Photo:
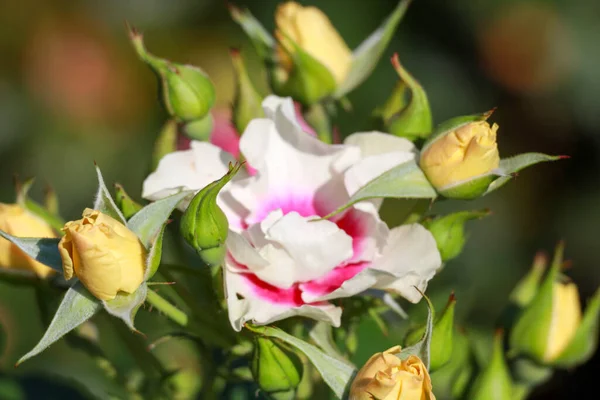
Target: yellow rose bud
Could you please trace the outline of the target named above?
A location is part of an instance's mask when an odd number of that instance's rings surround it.
[[[400,351],[400,346],[395,346],[382,353],[377,353],[370,358],[357,374],[350,390],[350,400],[436,400],[432,391],[432,386],[429,374],[425,366],[419,358],[413,355],[402,361],[397,355]]]
[[[470,179],[484,175],[499,167],[500,159],[496,141],[497,123],[490,127],[486,121],[478,121],[466,124],[436,140],[421,153],[420,165],[431,184],[437,189],[442,190]]]
[[[286,2],[277,8],[275,20],[277,28],[276,35],[280,42],[284,43],[285,49],[278,48],[282,66],[289,71],[292,67],[292,62],[286,52],[293,52],[293,46],[285,44],[288,37],[307,53],[329,69],[338,84],[344,81],[349,71],[352,60],[352,53],[340,35],[335,29],[326,15],[320,10],[314,6],[305,7],[295,2]]]
[[[577,286],[573,283],[562,283],[556,282],[553,287],[553,302],[551,320],[546,349],[544,356],[544,361],[548,362],[552,361],[560,355],[570,343],[574,336],[581,322],[582,316],[580,301]]]
[[[19,237],[39,237],[52,238],[57,236],[49,225],[43,220],[19,205],[17,204],[6,204],[0,203],[0,229],[11,235]],[[0,238],[0,267],[29,270],[34,272],[41,277],[46,277],[50,274],[55,273],[53,269],[33,259],[27,255],[16,246],[4,238]]]
[[[59,243],[59,251],[62,258],[64,275],[67,280],[75,275],[94,296],[102,300],[112,300],[120,290],[127,293],[133,293],[144,281],[146,250],[137,236],[124,225],[111,217],[95,210],[85,208],[82,219],[66,223],[63,229],[65,235]]]

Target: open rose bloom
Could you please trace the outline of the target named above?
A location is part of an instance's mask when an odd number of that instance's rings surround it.
[[[421,296],[415,287],[423,291],[442,263],[433,236],[419,224],[403,225],[390,230],[378,215],[378,201],[362,202],[327,220],[319,219],[346,203],[351,195],[366,183],[392,167],[415,158],[414,146],[407,140],[376,132],[350,134],[343,145],[328,145],[306,133],[296,119],[292,100],[270,96],[263,102],[266,118],[252,120],[240,140],[240,149],[245,159],[257,173],[250,175],[243,171],[220,192],[219,205],[227,216],[230,225],[224,269],[229,316],[234,329],[240,330],[246,321],[263,324],[299,315],[329,322],[339,327],[342,309],[335,304],[335,299],[356,295],[370,288],[387,290],[401,295],[413,303],[419,301]],[[197,190],[226,174],[234,156],[210,143],[192,142],[190,149],[169,154],[162,159],[157,170],[144,181],[143,197],[156,201],[183,188]]]

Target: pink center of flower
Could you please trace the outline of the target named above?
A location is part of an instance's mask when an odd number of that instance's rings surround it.
[[[345,261],[321,277],[308,282],[298,283],[287,289],[280,288],[263,281],[254,274],[248,273],[243,275],[256,296],[273,303],[282,305],[298,307],[308,303],[301,298],[303,293],[308,293],[312,296],[320,296],[328,294],[337,289],[346,281],[352,278],[370,264],[361,260],[366,243],[369,238],[368,223],[361,212],[352,208],[335,222],[337,226],[352,238],[353,254],[351,258]],[[289,194],[274,196],[263,202],[263,206],[255,214],[251,220],[246,220],[244,224],[246,228],[250,225],[261,222],[270,212],[281,209],[284,215],[290,212],[294,211],[304,217],[317,216],[322,216],[326,214],[325,208],[317,202],[312,194],[293,195]],[[314,306],[320,303],[309,303]]]

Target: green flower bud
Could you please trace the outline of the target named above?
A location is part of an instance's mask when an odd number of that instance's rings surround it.
[[[583,318],[582,314],[577,286],[559,274],[563,263],[563,244],[558,245],[551,268],[534,297],[519,316],[511,333],[510,340],[511,351],[519,355],[523,355],[531,358],[539,364],[567,368],[583,363],[589,359],[597,347],[598,325],[598,318],[600,314],[600,289],[591,300]]]
[[[263,98],[254,87],[246,69],[243,59],[238,49],[232,49],[230,53],[232,60],[236,77],[236,89],[233,106],[232,119],[234,125],[238,133],[242,134],[251,120],[257,118],[264,118],[264,113],[262,103]]]
[[[398,74],[400,79],[391,96],[388,100],[379,114],[383,121],[384,126],[387,131],[397,136],[406,138],[412,141],[419,139],[427,138],[432,132],[433,123],[429,103],[426,93],[422,87],[402,66],[399,61],[397,53],[392,58],[392,63]],[[408,101],[405,99],[408,95]]]
[[[162,157],[177,150],[178,132],[178,125],[175,120],[171,119],[164,124],[154,144],[154,148],[152,156],[152,170],[156,169]]]
[[[203,118],[202,118],[187,122],[183,127],[183,133],[191,139],[201,141],[210,141],[210,137],[213,130],[214,124],[213,116],[209,113]]]
[[[300,383],[302,376],[302,361],[295,353],[279,344],[273,339],[256,335],[255,342],[255,347],[252,359],[251,369],[254,379],[262,390],[279,399],[293,399],[295,390]]]
[[[196,194],[190,203],[181,220],[180,231],[185,240],[194,248],[205,263],[210,266],[221,264],[226,254],[225,242],[228,234],[228,221],[225,215],[217,204],[217,196],[219,192],[233,177],[239,170],[242,164],[237,164],[230,167],[229,172],[219,180],[213,182],[202,189]]]
[[[449,361],[439,369],[431,373],[432,384],[435,389],[438,396],[445,398],[451,398],[455,399],[462,398],[471,380],[474,370],[471,352],[468,339],[465,334],[455,329],[453,337],[452,353]]]
[[[180,120],[189,121],[204,118],[209,112],[215,101],[215,88],[207,75],[199,68],[191,65],[175,63],[168,60],[159,58],[147,52],[144,46],[143,36],[132,28],[130,32],[130,39],[140,59],[147,63],[161,79],[164,105],[171,116]]]
[[[513,383],[505,359],[503,349],[503,335],[501,331],[495,335],[491,358],[489,362],[483,369],[475,381],[472,389],[468,398],[471,400],[513,400]]]
[[[482,210],[478,211],[464,211],[433,219],[423,221],[424,227],[429,230],[435,239],[443,262],[445,262],[457,257],[461,252],[466,241],[464,227],[466,222],[473,219],[480,219],[491,214],[489,210]]]
[[[430,347],[430,371],[435,371],[441,367],[449,361],[453,350],[454,322],[454,313],[456,301],[454,294],[451,294],[445,308],[439,316],[435,320],[432,331]],[[411,346],[418,342],[423,337],[426,327],[425,325],[414,330],[410,331],[405,339],[405,346]]]
[[[115,202],[117,206],[121,211],[127,220],[143,208],[143,206],[132,199],[126,192],[122,185],[118,184],[118,183],[114,185],[115,189]]]

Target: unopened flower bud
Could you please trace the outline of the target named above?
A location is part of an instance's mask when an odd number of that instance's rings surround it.
[[[452,293],[444,310],[436,319],[433,326],[430,345],[430,371],[435,371],[441,367],[449,361],[452,353],[453,346],[454,324],[454,313],[456,302],[455,294]],[[418,342],[422,337],[427,327],[423,326],[409,332],[405,340],[405,346],[410,346]]]
[[[0,203],[0,230],[17,237],[39,237],[53,238],[57,235],[50,226],[46,222],[18,204],[8,204]],[[0,238],[0,267],[27,270],[31,271],[42,278],[54,273],[53,269],[33,259],[27,255],[15,245],[4,238]]]
[[[511,350],[518,354],[528,356],[540,364],[561,367],[571,367],[586,361],[593,353],[597,347],[598,325],[598,318],[600,314],[600,290],[595,294],[583,317],[577,286],[560,275],[560,269],[563,262],[562,254],[563,250],[560,244],[556,252],[551,268],[536,294],[517,319],[510,337]]]
[[[476,379],[472,389],[468,398],[472,400],[510,400],[514,399],[513,394],[513,384],[505,358],[503,348],[503,336],[502,332],[497,332],[494,338],[493,347],[490,360],[483,368],[479,375]]]
[[[208,185],[197,193],[191,201],[181,220],[180,232],[186,241],[191,245],[206,264],[210,266],[221,264],[226,254],[225,242],[227,238],[229,226],[227,217],[217,204],[217,197],[220,190],[228,183],[241,167],[241,163],[230,168],[230,171],[222,178]]]
[[[420,159],[420,166],[430,182],[440,194],[449,198],[472,199],[482,195],[497,176],[493,172],[499,167],[500,159],[496,139],[497,125],[490,126],[485,120],[489,115],[489,113],[482,116],[464,117],[455,118],[442,125],[430,140],[423,148]]]
[[[286,37],[297,44],[300,48],[328,69],[338,84],[344,81],[350,69],[352,58],[352,53],[340,35],[333,26],[327,16],[319,9],[313,6],[304,6],[291,0],[280,5],[277,9],[275,18],[277,30],[276,35],[281,41],[280,48],[280,60],[285,69],[289,71],[294,67],[292,59],[287,53],[295,53],[294,47],[286,43]],[[281,46],[285,47],[284,51]]]
[[[292,395],[300,383],[303,371],[301,359],[294,352],[279,345],[276,341],[266,337],[257,336],[255,342],[255,346],[252,358],[251,369],[254,379],[262,390],[270,394],[278,397]]]
[[[58,247],[63,263],[63,268],[65,279],[70,279],[75,275],[89,291],[100,300],[112,300],[120,290],[127,293],[134,293],[144,281],[146,251],[138,237],[123,224],[109,216],[98,211],[85,208],[82,219],[65,223],[63,230],[65,234],[60,241]]]
[[[147,52],[144,46],[143,36],[133,29],[130,33],[130,38],[139,57],[151,67],[161,80],[163,100],[165,106],[170,115],[180,120],[190,121],[204,118],[209,112],[215,101],[215,89],[211,81],[204,71],[193,65],[175,63],[168,60],[159,58]]]
[[[418,356],[412,355],[402,361],[398,356],[401,350],[400,346],[395,346],[382,353],[377,353],[371,357],[356,375],[350,389],[349,400],[370,400],[374,399],[385,400],[435,400],[430,377],[426,367]]]
[[[467,221],[474,219],[479,219],[489,215],[489,210],[483,210],[479,211],[464,211],[433,219],[425,220],[423,223],[424,227],[429,230],[435,239],[443,261],[446,262],[456,257],[461,253],[466,241],[465,232],[464,228]]]

